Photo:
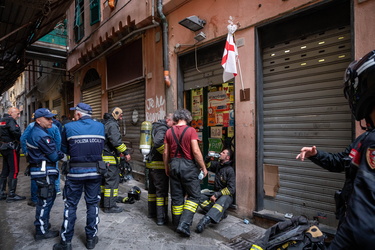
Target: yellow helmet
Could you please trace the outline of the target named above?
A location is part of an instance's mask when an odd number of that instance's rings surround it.
[[[122,109],[118,108],[120,107],[117,107],[113,108],[112,112],[112,116],[113,116],[115,120],[118,120],[122,117],[123,113]]]
[[[56,114],[58,114],[58,111],[56,110],[51,110],[51,113]]]

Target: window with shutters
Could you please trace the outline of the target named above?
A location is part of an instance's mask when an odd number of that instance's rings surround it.
[[[80,41],[84,36],[84,0],[75,0],[75,10],[74,29],[74,37],[76,42]]]
[[[90,25],[94,25],[94,24],[99,22],[100,20],[100,1],[98,0],[90,0]]]

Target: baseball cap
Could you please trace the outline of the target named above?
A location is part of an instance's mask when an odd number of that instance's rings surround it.
[[[77,107],[70,108],[70,110],[77,110],[83,113],[90,114],[91,116],[92,112],[92,109],[90,105],[83,103],[79,103],[75,106]]]
[[[36,110],[34,114],[34,119],[42,117],[50,118],[56,116],[57,114],[51,112],[49,109],[45,108],[40,108]]]

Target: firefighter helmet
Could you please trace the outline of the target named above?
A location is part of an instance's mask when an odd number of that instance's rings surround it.
[[[118,120],[122,117],[123,113],[122,109],[118,108],[120,107],[117,107],[113,108],[112,112],[112,116],[113,116],[115,120]]]
[[[134,185],[128,193],[128,197],[130,198],[134,198],[136,200],[140,200],[141,190],[139,187],[135,186]]]
[[[51,110],[51,114],[52,113],[56,114],[57,117],[58,111],[56,110]]]
[[[362,58],[358,61],[354,61],[350,63],[345,73],[344,80],[344,94],[349,103],[350,108],[356,120],[360,121],[368,116],[371,112],[375,104],[375,49],[367,54]]]

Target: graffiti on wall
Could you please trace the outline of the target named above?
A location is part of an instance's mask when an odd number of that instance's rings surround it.
[[[155,98],[148,98],[146,101],[146,120],[152,122],[156,122],[156,121],[164,119],[166,112],[164,109],[165,104],[165,100],[163,96],[157,97],[159,96],[155,96]]]

